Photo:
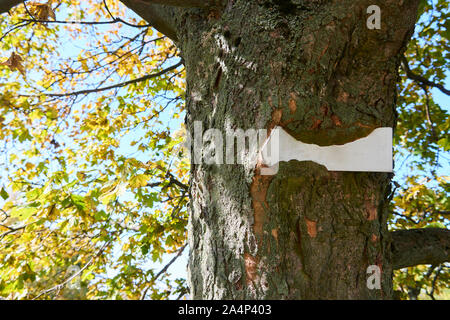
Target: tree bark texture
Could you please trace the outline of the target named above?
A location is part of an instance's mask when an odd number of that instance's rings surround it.
[[[234,0],[219,10],[184,10],[176,19],[178,44],[182,51],[187,71],[187,126],[193,136],[193,121],[202,121],[203,131],[214,127],[225,134],[234,129],[270,129],[278,125],[302,142],[324,145],[343,144],[366,136],[377,127],[395,127],[396,84],[399,59],[414,29],[418,1],[320,1],[258,1]],[[281,164],[279,174],[272,176],[261,176],[258,166],[191,164],[191,213],[189,227],[189,277],[192,299],[389,299],[392,295],[392,277],[391,238],[387,230],[387,201],[390,190],[390,176],[384,173],[330,172],[316,163],[291,161]],[[368,6],[379,4],[382,11],[382,26],[380,30],[369,30],[366,25]],[[367,267],[376,264],[382,271],[381,290],[369,290],[367,286]]]

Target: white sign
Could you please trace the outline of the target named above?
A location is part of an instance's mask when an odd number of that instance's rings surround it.
[[[393,130],[389,127],[377,128],[368,136],[343,145],[321,146],[303,143],[295,139],[280,127],[276,127],[272,131],[269,137],[261,149],[261,153],[262,163],[270,167],[261,169],[261,175],[272,175],[277,173],[278,169],[278,162],[283,161],[297,160],[300,161],[312,161],[324,166],[330,171],[348,171],[371,172],[393,172],[392,138]]]

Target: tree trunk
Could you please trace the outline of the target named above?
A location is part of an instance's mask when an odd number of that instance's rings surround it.
[[[364,137],[377,127],[394,127],[396,120],[395,108],[397,72],[400,57],[414,28],[418,1],[383,1],[381,30],[369,30],[366,25],[368,7],[377,1],[274,1],[235,0],[217,11],[212,10],[206,19],[201,10],[188,10],[178,19],[179,43],[187,69],[187,127],[194,136],[194,121],[202,121],[203,132],[211,128],[219,129],[224,135],[234,129],[269,129],[279,125],[301,142],[323,145],[343,144]],[[281,163],[278,175],[261,176],[257,165],[191,164],[191,213],[189,227],[190,260],[188,268],[191,293],[193,299],[388,299],[392,297],[392,267],[389,234],[387,230],[387,200],[390,190],[390,176],[384,173],[329,172],[324,167],[312,162]],[[369,289],[367,285],[367,267],[375,265],[381,269],[381,289]]]

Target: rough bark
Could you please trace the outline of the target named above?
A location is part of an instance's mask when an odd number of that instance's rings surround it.
[[[414,28],[418,1],[385,1],[381,4],[383,19],[382,30],[368,30],[366,26],[366,10],[374,1],[236,1],[231,1],[220,11],[187,10],[177,17],[178,38],[187,70],[187,126],[193,135],[193,121],[202,121],[203,129],[216,128],[225,133],[231,129],[270,128],[278,124],[300,141],[321,145],[342,144],[365,136],[375,128],[395,125],[395,89],[399,59]],[[191,294],[194,299],[375,299],[392,298],[392,269],[390,235],[387,230],[387,198],[390,191],[389,175],[380,173],[329,172],[318,164],[293,161],[281,164],[279,173],[274,177],[261,176],[257,167],[246,165],[191,165],[191,213],[189,227],[190,260],[189,267]],[[382,290],[369,290],[367,286],[367,267],[375,264],[382,269]]]
[[[403,230],[392,232],[393,269],[398,269],[423,264],[439,265],[441,263],[450,261],[450,230],[435,228],[424,228],[426,229]]]

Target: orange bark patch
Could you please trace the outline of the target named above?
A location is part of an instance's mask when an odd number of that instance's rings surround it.
[[[333,114],[331,117],[332,120],[335,125],[339,127],[340,126],[342,126],[342,123],[339,117],[338,116]]]
[[[377,217],[377,207],[370,201],[369,201],[365,203],[365,206],[367,214],[367,219],[368,221],[372,221],[376,219]]]
[[[276,229],[272,229],[272,233],[271,231],[273,237],[278,241],[278,230]]]
[[[289,105],[290,113],[293,114],[296,112],[297,108],[296,102],[296,98],[295,93],[291,93],[290,96]]]
[[[272,113],[272,122],[277,125],[278,124],[282,121],[281,120],[283,113],[282,109],[274,109]]]
[[[321,124],[322,124],[323,120],[317,119],[313,117],[313,121],[314,121],[311,127],[311,129],[314,129],[312,130],[320,128]]]
[[[305,217],[307,227],[307,231],[309,235],[311,238],[315,238],[317,235],[317,223],[306,218]]]
[[[370,125],[363,124],[360,122],[356,122],[355,124],[360,127],[362,128],[366,128],[375,129],[375,127]]]
[[[250,284],[257,279],[257,268],[258,262],[256,257],[254,257],[247,253],[244,254],[244,259],[246,274],[246,280],[247,284]]]
[[[347,103],[348,101],[349,95],[350,94],[346,92],[342,92],[338,97],[337,100],[338,102],[342,102]]]
[[[374,244],[378,239],[378,237],[374,234],[372,234],[371,239],[371,240]]]
[[[253,179],[250,189],[250,193],[252,198],[252,205],[254,213],[254,230],[256,235],[262,235],[265,218],[265,212],[268,208],[268,203],[266,202],[267,190],[269,186],[272,176],[263,176],[256,174]]]

